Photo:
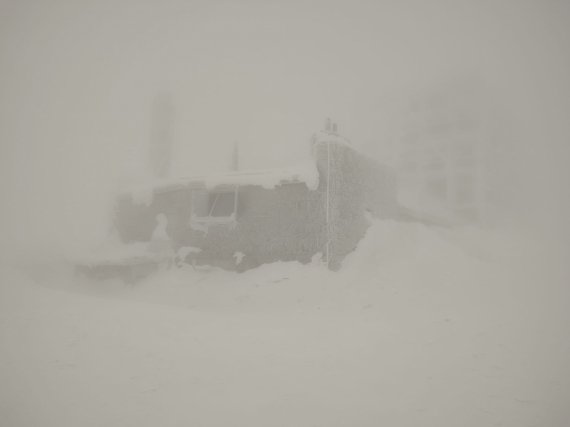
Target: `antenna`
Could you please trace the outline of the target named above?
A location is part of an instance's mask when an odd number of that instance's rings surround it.
[[[238,142],[234,142],[232,155],[232,159],[231,170],[234,171],[238,171],[239,169],[239,144]]]

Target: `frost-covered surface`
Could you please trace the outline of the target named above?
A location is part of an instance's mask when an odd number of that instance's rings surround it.
[[[251,171],[244,171],[217,176],[207,176],[187,179],[190,181],[202,181],[207,189],[214,189],[219,186],[226,185],[237,185],[241,186],[250,185],[259,186],[268,189],[272,189],[279,185],[287,183],[305,183],[309,189],[316,189],[318,186],[318,174],[316,167],[312,166],[307,163],[307,167],[300,167],[292,169],[282,169]]]
[[[336,133],[323,131],[318,131],[320,132],[315,133],[313,139],[314,143],[324,143],[329,142],[346,145],[350,146],[350,141],[345,137]]]
[[[318,262],[305,266],[295,263],[274,263],[240,274],[211,269],[186,268],[164,271],[132,288],[115,281],[97,283],[68,278],[60,271],[36,271],[35,281],[14,269],[3,268],[0,291],[0,419],[5,426],[305,426],[564,426],[570,418],[568,406],[570,345],[567,336],[567,270],[560,260],[537,244],[527,251],[509,238],[475,229],[439,230],[419,225],[377,221],[338,273],[327,271]]]
[[[258,186],[267,189],[273,189],[279,185],[291,183],[305,183],[309,189],[313,190],[318,187],[319,179],[318,172],[315,165],[312,161],[307,160],[301,162],[293,168],[281,169],[256,170],[233,172],[221,174],[185,177],[155,180],[143,180],[135,184],[131,183],[128,191],[132,194],[134,199],[142,204],[149,205],[152,201],[152,192],[188,186],[195,186],[204,187],[209,190],[224,186]]]

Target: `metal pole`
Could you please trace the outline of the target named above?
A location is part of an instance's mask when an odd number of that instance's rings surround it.
[[[330,257],[330,212],[329,214],[330,208],[330,141],[327,141],[327,177],[326,200],[326,240],[326,261],[327,267],[329,267]]]

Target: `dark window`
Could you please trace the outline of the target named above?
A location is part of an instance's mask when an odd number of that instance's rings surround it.
[[[236,211],[237,190],[231,191],[219,191],[209,192],[206,190],[194,190],[192,193],[192,213],[195,218],[203,218],[212,217],[219,218],[232,217]]]
[[[218,193],[213,193],[209,195],[209,216],[218,217],[228,217],[232,215],[235,211],[235,192],[220,192]]]

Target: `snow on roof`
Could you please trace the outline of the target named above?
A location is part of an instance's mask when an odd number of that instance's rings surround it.
[[[129,186],[127,193],[131,194],[138,203],[150,205],[154,193],[170,191],[185,188],[204,188],[208,190],[234,186],[257,186],[267,189],[273,189],[279,185],[303,183],[311,190],[316,190],[319,183],[319,174],[314,159],[308,160],[294,168],[282,169],[248,170],[224,173],[222,174],[184,177],[155,180],[148,180]],[[354,149],[348,139],[335,132],[323,130],[314,134],[312,140],[313,144],[338,143]]]
[[[315,190],[318,186],[319,179],[318,172],[314,164],[307,164],[302,167],[291,169],[249,170],[232,172],[216,175],[210,175],[183,177],[170,179],[164,179],[145,182],[132,187],[129,192],[139,201],[148,203],[148,198],[152,199],[152,193],[157,193],[185,188],[204,188],[208,190],[212,190],[226,187],[245,186],[258,186],[267,189],[273,189],[279,185],[304,183],[310,190]]]
[[[272,170],[257,170],[233,172],[218,175],[183,178],[175,180],[175,184],[195,186],[203,186],[207,189],[213,189],[223,186],[259,186],[268,189],[274,189],[277,185],[300,183],[305,183],[308,188],[315,188],[318,184],[318,174],[316,170],[312,171],[299,169],[300,170],[284,169],[274,169]]]

